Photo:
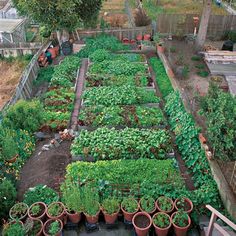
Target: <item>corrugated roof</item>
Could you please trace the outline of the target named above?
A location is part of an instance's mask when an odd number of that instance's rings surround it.
[[[6,33],[13,33],[15,29],[19,27],[24,21],[24,19],[0,19],[0,32],[3,33],[3,32]]]

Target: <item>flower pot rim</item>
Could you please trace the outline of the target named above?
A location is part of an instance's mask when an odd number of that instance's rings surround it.
[[[141,207],[141,201],[142,197],[139,201],[139,209],[143,212],[145,212],[149,214],[153,214],[156,210],[155,198],[154,201],[154,209],[153,210],[149,212],[145,210]]]
[[[132,220],[132,225],[133,223],[134,227],[140,230],[144,230],[142,231],[149,229],[152,225],[152,219],[150,215],[148,213],[144,212],[139,212],[135,214]],[[149,225],[147,227],[143,228],[138,227],[135,223],[136,222],[134,222],[136,217],[141,215],[146,216],[150,221]]]
[[[46,209],[46,214],[48,217],[49,218],[54,219],[59,218],[63,216],[65,212],[65,207],[63,203],[58,201],[57,202],[53,202],[50,204],[49,205]],[[60,214],[56,216],[51,216],[48,211],[49,206],[53,204],[58,204],[62,206],[63,208],[63,212]]]
[[[171,218],[167,213],[163,212],[158,212],[153,215],[152,220],[154,228],[160,229],[161,230],[165,230],[169,229],[172,225]],[[167,216],[168,216],[170,224],[169,222],[169,226],[168,226],[165,228],[160,228],[159,226],[155,225],[154,220],[153,219],[154,219],[156,215],[161,215],[159,214],[163,214]]]
[[[120,212],[121,208],[119,206],[119,209],[115,212],[111,214],[105,213],[107,212],[103,209],[105,208],[101,208],[102,213],[105,215],[113,216],[114,215],[118,214]]]
[[[90,215],[83,211],[84,215],[87,217],[95,217],[100,214],[101,209],[99,208],[98,212],[94,215]]]
[[[39,219],[45,215],[46,214],[47,206],[44,202],[36,202],[32,204],[31,205],[28,209],[28,216],[32,219],[34,220]],[[35,217],[30,214],[30,210],[32,207],[33,206],[37,204],[39,204],[44,206],[44,212],[39,216]]]
[[[40,231],[42,232],[43,231],[44,224],[43,223],[42,220],[39,219],[32,219],[33,221],[39,221],[41,223],[41,229],[37,232],[37,234],[40,233]],[[42,230],[42,231],[41,231]]]
[[[45,228],[48,222],[53,221],[59,221],[60,225],[61,225],[60,229],[61,230],[57,232],[57,233],[61,232],[63,228],[63,224],[61,220],[59,219],[53,220],[55,219],[48,219],[43,225],[43,231],[44,235],[48,236],[50,235],[45,232]]]
[[[140,207],[138,203],[138,207],[136,211],[134,212],[129,212],[124,209],[122,205],[121,206],[121,210],[127,214],[135,214],[139,211]]]
[[[161,212],[168,213],[166,214],[170,213],[174,210],[175,206],[174,205],[174,201],[170,198],[165,196],[162,196],[158,197],[158,198],[155,203],[156,204],[156,208]],[[165,211],[160,208],[158,204],[158,199],[162,197],[164,197],[170,200],[172,204],[172,209],[168,211]]]
[[[186,211],[183,212],[191,213],[193,209],[193,204],[192,202],[189,198],[185,197],[181,197],[186,200],[187,200],[188,204],[189,202],[190,208],[190,209]],[[177,198],[174,202],[174,206],[177,211],[181,210],[177,207],[177,203],[180,199],[181,198]]]
[[[73,210],[75,213],[70,213],[70,212],[66,207],[65,210],[66,214],[71,215],[81,214],[83,212],[81,211],[78,212]]]
[[[19,203],[16,203],[11,207],[9,211],[9,215],[12,220],[19,220],[19,221],[23,219],[28,215],[28,211],[29,207],[26,203],[22,202],[17,202]],[[22,204],[26,206],[27,208],[26,212],[22,217],[18,218],[13,218],[11,214],[12,210],[12,208],[16,205],[18,204]]]
[[[189,215],[188,216],[188,225],[184,227],[181,227],[177,225],[173,222],[174,215],[179,212],[177,211],[178,212],[174,212],[171,216],[171,222],[173,225],[175,227],[179,229],[186,229],[190,227],[191,223],[191,219]]]

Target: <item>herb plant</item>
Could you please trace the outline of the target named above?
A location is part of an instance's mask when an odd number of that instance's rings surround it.
[[[173,223],[176,225],[180,227],[184,227],[188,226],[189,223],[188,218],[189,217],[187,213],[183,211],[177,211],[173,218]]]
[[[141,198],[140,201],[140,206],[143,211],[148,212],[152,212],[155,208],[155,200],[151,197],[145,196]]]
[[[56,235],[60,230],[60,222],[56,220],[57,221],[53,221],[52,224],[51,222],[49,228],[48,233],[52,236]]]
[[[51,203],[48,207],[48,212],[50,216],[55,217],[61,215],[63,213],[64,209],[61,204],[58,203],[58,202],[55,202]]]
[[[170,220],[168,216],[169,215],[167,215],[164,213],[161,212],[157,214],[153,217],[153,223],[158,227],[163,229],[168,227],[170,224]]]
[[[107,214],[111,215],[118,212],[120,208],[120,205],[118,199],[114,198],[115,197],[112,197],[105,199],[102,204],[103,211]]]
[[[157,199],[157,200],[159,208],[164,211],[171,211],[173,207],[173,203],[170,198],[163,196],[162,196]]]
[[[138,211],[138,204],[137,200],[133,199],[135,198],[129,197],[124,199],[123,199],[122,203],[121,203],[124,210],[130,213],[134,213],[134,212]]]

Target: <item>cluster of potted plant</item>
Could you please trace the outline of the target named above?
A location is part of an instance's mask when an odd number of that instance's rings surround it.
[[[135,230],[138,236],[147,236],[149,230],[152,224],[154,227],[155,231],[158,236],[166,236],[168,233],[172,225],[173,225],[176,236],[185,236],[191,224],[191,220],[189,214],[193,209],[193,205],[191,201],[187,198],[183,197],[176,199],[174,203],[170,198],[164,196],[160,196],[155,203],[153,198],[148,197],[144,197],[140,199],[140,208],[141,212],[136,213],[132,218],[132,222],[135,228]],[[151,215],[155,212],[156,208],[159,212],[155,214],[151,219]],[[174,209],[176,210],[174,213]],[[168,214],[172,214],[171,216]]]

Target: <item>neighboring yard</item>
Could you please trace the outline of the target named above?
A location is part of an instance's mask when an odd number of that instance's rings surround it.
[[[167,0],[160,0],[160,5],[157,5],[158,0],[149,0],[147,1],[143,1],[143,6],[147,13],[149,17],[153,20],[155,20],[158,14],[164,13],[169,14],[201,14],[203,5],[198,1],[188,0],[177,0],[173,1]],[[213,14],[218,15],[226,15],[227,13],[224,9],[219,7],[214,4],[213,3],[212,10]],[[133,8],[136,8],[137,6],[136,0],[130,0],[130,3]]]

